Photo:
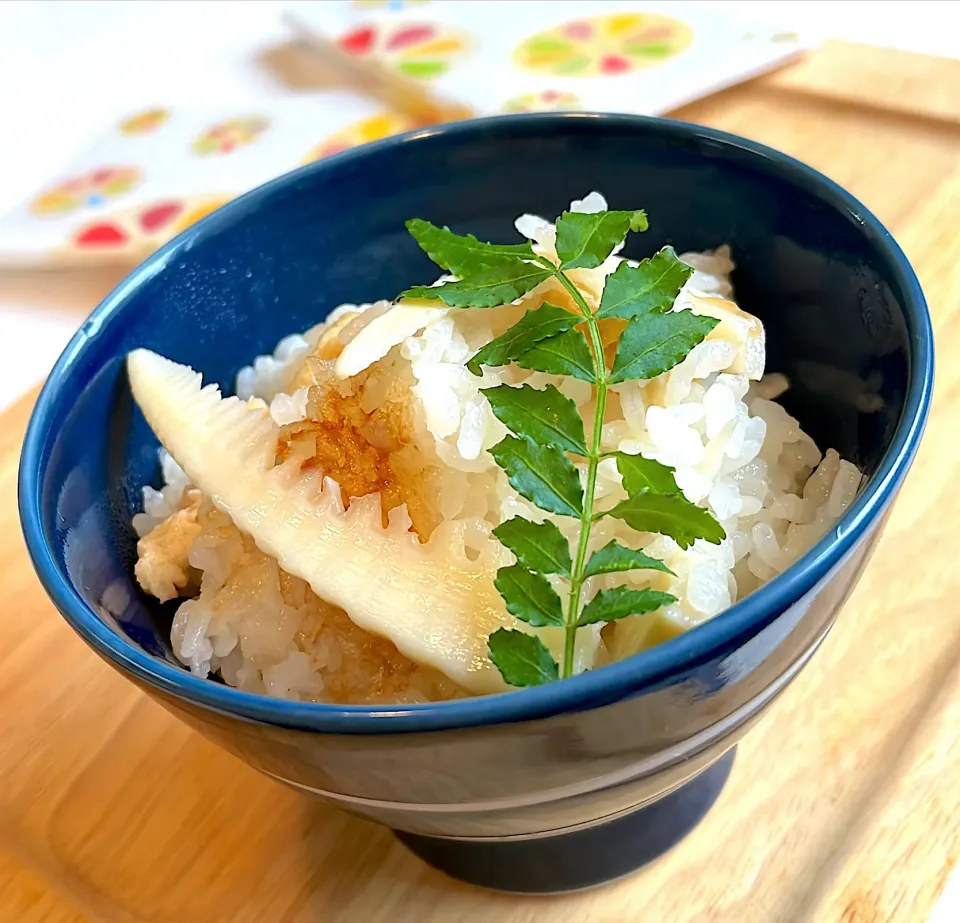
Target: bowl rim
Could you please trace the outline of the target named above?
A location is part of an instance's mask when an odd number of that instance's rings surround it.
[[[907,258],[882,223],[852,195],[817,170],[780,151],[720,130],[675,120],[624,114],[569,112],[496,116],[419,129],[349,150],[282,175],[229,202],[146,259],[103,300],[69,342],[45,382],[31,415],[22,451],[18,487],[20,517],[28,551],[41,584],[67,622],[97,653],[125,674],[161,693],[233,718],[277,726],[340,734],[400,733],[473,727],[537,719],[588,709],[657,687],[761,629],[821,581],[852,552],[886,510],[915,456],[930,408],[934,371],[932,324],[921,286]],[[111,627],[88,605],[60,571],[44,532],[41,511],[41,474],[49,462],[51,444],[50,421],[66,400],[65,388],[87,349],[140,286],[201,236],[233,221],[311,172],[331,171],[401,145],[428,143],[430,138],[472,138],[494,131],[562,133],[573,127],[599,133],[614,129],[709,144],[724,151],[726,159],[757,165],[815,196],[862,229],[904,293],[904,313],[911,344],[904,408],[890,444],[873,476],[832,530],[780,575],[712,619],[652,649],[561,682],[486,696],[416,705],[371,706],[304,703],[245,692],[195,675],[143,650],[121,631]]]

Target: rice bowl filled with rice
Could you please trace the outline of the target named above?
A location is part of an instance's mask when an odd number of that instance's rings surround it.
[[[556,390],[576,406],[591,440],[597,390],[586,380],[508,364],[476,366],[475,356],[516,324],[549,304],[574,311],[569,291],[551,276],[509,303],[474,310],[419,296],[337,308],[317,327],[288,337],[236,375],[235,398],[224,398],[191,370],[140,349],[129,357],[133,393],[161,441],[162,488],[144,487],[143,511],[133,519],[139,539],[136,578],[145,592],[161,601],[180,599],[171,630],[172,652],[192,672],[250,692],[304,701],[375,704],[435,701],[508,690],[486,656],[486,639],[514,621],[495,590],[495,578],[517,558],[493,532],[514,519],[551,524],[576,548],[579,521],[544,510],[517,489],[495,455],[509,431],[484,392],[503,386]],[[663,566],[596,574],[583,580],[584,597],[623,587],[660,593],[664,604],[642,614],[584,624],[576,633],[572,672],[595,669],[650,648],[711,619],[786,569],[832,527],[857,495],[862,474],[830,448],[824,454],[775,399],[789,386],[783,375],[765,375],[764,326],[734,302],[731,253],[722,245],[714,252],[681,254],[679,260],[693,269],[669,310],[714,319],[709,333],[669,370],[652,378],[612,383],[605,399],[591,499],[609,508],[629,498],[618,458],[643,458],[670,469],[684,501],[706,511],[721,527],[715,540],[679,541],[608,516],[593,521],[588,542],[593,553],[611,543],[639,552]],[[596,310],[608,279],[625,261],[614,248],[597,266],[567,270],[588,304]],[[541,218],[523,214],[515,223],[538,257],[557,264],[557,228]],[[533,624],[532,631],[560,661],[560,628]],[[625,325],[614,319],[601,327],[603,353],[614,353]],[[571,205],[570,214],[599,215],[608,207],[593,193]],[[583,484],[589,479],[586,464],[572,461]],[[545,580],[559,591],[561,576],[547,570]]]

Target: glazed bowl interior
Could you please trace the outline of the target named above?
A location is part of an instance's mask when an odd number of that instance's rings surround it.
[[[823,448],[834,447],[868,474],[867,486],[836,528],[787,573],[713,621],[650,652],[556,686],[489,698],[480,713],[476,703],[442,703],[398,710],[455,725],[520,716],[525,708],[547,713],[577,702],[577,708],[643,690],[714,649],[758,630],[834,567],[879,512],[909,463],[926,413],[932,370],[930,330],[919,288],[902,254],[879,223],[852,198],[814,171],[764,148],[695,126],[633,117],[551,115],[502,118],[419,132],[334,157],[269,183],[206,219],[147,261],[93,314],[62,356],[40,399],[26,443],[21,474],[21,510],[30,553],[45,586],[65,616],[94,648],[137,679],[187,699],[276,722],[361,718],[369,711],[263,699],[189,676],[172,655],[168,639],[173,607],[148,602],[131,579],[136,545],[129,518],[140,508],[140,485],[158,480],[157,443],[131,399],[122,363],[130,349],[143,345],[196,368],[229,390],[237,370],[286,335],[312,327],[336,305],[391,297],[413,283],[431,281],[439,273],[404,230],[404,220],[417,215],[499,243],[518,239],[512,220],[523,211],[553,219],[573,199],[599,189],[614,208],[646,208],[650,231],[632,238],[625,255],[639,258],[668,243],[682,251],[732,245],[736,298],[766,324],[768,371],[785,372],[793,386],[781,401]]]

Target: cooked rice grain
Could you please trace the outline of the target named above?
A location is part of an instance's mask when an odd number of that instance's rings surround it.
[[[490,531],[509,517],[550,518],[571,539],[578,523],[543,513],[516,493],[487,451],[506,434],[480,390],[502,383],[556,386],[576,403],[584,420],[592,420],[593,389],[584,382],[516,368],[484,368],[482,378],[469,373],[464,364],[477,350],[545,300],[561,305],[566,294],[550,280],[513,305],[476,312],[429,308],[426,322],[392,314],[389,303],[344,306],[303,336],[290,336],[237,375],[237,395],[266,402],[282,433],[277,457],[321,468],[339,483],[344,501],[379,492],[384,513],[405,508],[422,542],[457,544],[470,557],[504,555]],[[588,580],[586,594],[625,582],[671,591],[678,601],[650,616],[614,622],[595,634],[595,665],[632,654],[710,619],[781,572],[829,530],[857,495],[861,473],[832,450],[824,454],[774,399],[788,386],[782,375],[762,376],[763,327],[730,302],[732,261],[727,247],[714,252],[681,257],[696,268],[676,304],[723,317],[723,322],[674,369],[650,382],[626,382],[612,388],[602,436],[603,449],[643,455],[673,467],[686,498],[709,508],[728,534],[719,546],[699,541],[686,550],[664,535],[638,535],[614,518],[597,522],[591,542],[597,547],[614,538],[664,560],[676,576],[639,571]],[[140,539],[137,577],[144,589],[162,600],[184,595],[171,632],[175,653],[198,676],[218,672],[227,683],[249,691],[303,700],[363,703],[430,701],[463,694],[448,678],[403,656],[389,641],[369,634],[258,550],[230,519],[191,489],[173,459],[161,452],[165,485],[160,491],[144,487],[144,512],[134,519]],[[553,225],[525,215],[516,224],[542,254],[555,258]],[[596,498],[606,506],[626,497],[613,459],[600,464]],[[594,302],[620,258],[614,254],[597,270],[576,270],[577,282]],[[585,210],[601,207],[602,199],[593,194],[578,204]],[[620,330],[605,331],[612,349]]]

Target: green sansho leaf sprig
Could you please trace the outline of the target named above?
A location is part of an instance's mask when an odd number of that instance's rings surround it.
[[[599,267],[631,231],[647,231],[647,215],[641,210],[606,211],[590,214],[564,212],[556,221],[557,264],[537,254],[529,243],[496,246],[414,217],[406,227],[432,261],[458,278],[440,285],[412,287],[400,296],[436,300],[455,308],[489,308],[511,303],[548,279],[556,279],[576,304],[576,312],[547,303],[525,313],[518,323],[483,347],[466,365],[477,376],[483,366],[509,365],[590,382],[596,393],[590,437],[575,403],[557,388],[502,385],[482,390],[495,414],[511,433],[489,450],[515,490],[546,513],[578,520],[574,548],[552,520],[536,523],[518,516],[499,525],[493,532],[517,561],[498,570],[495,583],[508,612],[525,625],[517,629],[498,629],[488,640],[490,658],[510,685],[531,686],[567,677],[573,673],[577,630],[582,627],[650,613],[676,600],[670,593],[624,585],[600,590],[586,603],[582,599],[585,580],[595,576],[641,570],[673,574],[662,561],[613,541],[590,553],[591,526],[604,517],[614,517],[638,532],[667,534],[685,549],[698,539],[719,544],[726,535],[708,511],[688,501],[677,486],[672,469],[648,458],[600,450],[609,387],[622,382],[655,378],[677,365],[716,326],[716,319],[673,308],[676,297],[693,271],[668,246],[636,265],[624,260],[607,278],[596,314],[568,272]],[[597,473],[601,459],[614,456],[627,498],[606,511],[595,509]],[[627,321],[608,368],[598,322],[615,318]],[[536,630],[562,627],[565,639],[562,663],[558,664]],[[573,458],[586,465],[582,479]],[[566,601],[555,587],[565,588]]]

